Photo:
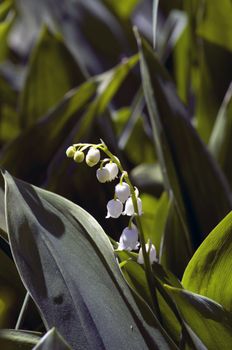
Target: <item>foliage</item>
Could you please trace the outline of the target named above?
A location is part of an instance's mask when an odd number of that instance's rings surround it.
[[[27,349],[61,350],[66,349],[116,349],[193,349],[226,350],[232,346],[231,254],[232,250],[232,168],[231,164],[232,116],[231,102],[232,90],[232,2],[228,0],[217,2],[198,0],[177,1],[139,0],[62,0],[58,2],[27,0],[1,0],[0,5],[0,155],[2,173],[0,181],[0,348],[8,350]]]

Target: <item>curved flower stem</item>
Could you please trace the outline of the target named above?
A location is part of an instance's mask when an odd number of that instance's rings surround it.
[[[29,292],[27,292],[24,299],[23,304],[21,308],[20,313],[17,320],[15,327],[16,330],[18,330],[21,326],[23,322],[25,316],[26,310],[27,310],[30,299],[30,295]]]
[[[124,181],[129,185],[133,204],[135,213],[136,213],[135,218],[137,226],[140,236],[140,241],[143,255],[144,259],[145,273],[151,296],[153,305],[152,307],[162,325],[162,319],[160,310],[159,305],[157,300],[156,285],[152,272],[149,256],[149,252],[146,251],[146,247],[145,238],[140,217],[138,208],[137,199],[134,187],[131,182],[127,172],[124,171],[120,162],[117,157],[112,154],[104,143],[98,147],[115,163],[116,163],[120,171],[123,175]]]

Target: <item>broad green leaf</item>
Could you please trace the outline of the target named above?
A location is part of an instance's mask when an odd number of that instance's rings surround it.
[[[232,279],[230,271],[231,267],[232,241],[232,212],[230,212],[215,228],[202,243],[190,261],[185,271],[182,282],[185,288],[191,291],[208,297],[220,303],[227,310],[232,311],[232,297],[231,293]]]
[[[189,232],[190,232],[195,245],[198,245],[201,241],[232,207],[232,202],[229,192],[229,186],[224,176],[195,131],[190,121],[190,118],[186,109],[177,96],[174,86],[167,73],[161,65],[152,50],[145,41],[138,38],[140,48],[141,70],[145,96],[147,103],[155,140],[157,152],[164,178],[164,183],[166,190],[174,193],[174,202],[182,221],[185,225],[185,236],[187,253],[190,257],[192,253]]]
[[[3,174],[6,184],[6,214],[11,246],[16,263],[24,283],[41,311],[47,328],[55,326],[61,334],[74,349],[125,349],[129,347],[136,349],[170,349],[172,344],[167,335],[163,333],[157,321],[153,317],[153,323],[148,324],[141,316],[140,312],[118,268],[110,241],[98,223],[88,213],[73,203],[57,195],[35,187],[10,176],[7,172]],[[12,207],[15,202],[20,203],[16,210],[12,211]]]
[[[17,331],[12,329],[0,329],[0,345],[1,349],[8,350],[30,350],[37,344],[41,337],[40,335],[34,332],[30,332],[18,330]]]
[[[232,4],[230,0],[221,0],[220,2],[216,1],[212,3],[213,2],[209,0],[205,0],[203,7],[203,13],[197,27],[197,33],[204,38],[231,51],[232,51],[232,25],[231,18],[232,8]],[[202,5],[199,1],[199,6],[203,6]]]
[[[44,115],[50,108],[55,106],[71,88],[78,86],[80,83],[84,82],[84,76],[78,65],[65,45],[62,39],[58,34],[54,35],[45,27],[44,27],[40,34],[39,38],[31,54],[26,78],[23,90],[21,91],[19,113],[23,127],[30,126],[40,117]]]
[[[232,138],[232,84],[230,84],[229,88],[226,94],[223,102],[218,114],[211,136],[209,143],[209,147],[213,155],[216,159],[220,165],[227,177],[229,182],[232,187],[232,173],[231,160]]]
[[[175,302],[182,316],[191,329],[201,340],[204,343],[196,348],[204,350],[209,349],[216,350],[225,350],[229,349],[232,343],[232,318],[231,314],[224,310],[222,306],[212,300],[185,290],[166,285],[167,290]]]
[[[72,350],[63,338],[57,331],[55,328],[53,328],[45,334],[33,349],[34,350]]]

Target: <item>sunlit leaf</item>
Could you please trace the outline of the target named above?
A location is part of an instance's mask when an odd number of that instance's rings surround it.
[[[185,288],[191,291],[208,297],[220,303],[226,309],[232,311],[232,298],[231,293],[232,279],[230,271],[231,267],[232,239],[232,212],[230,212],[215,228],[208,236],[197,250],[186,268],[182,281]]]
[[[214,302],[214,301],[197,294],[194,294],[185,290],[166,286],[166,288],[176,303],[179,310],[183,318],[204,344],[200,345],[199,343],[197,349],[201,350],[212,349],[219,350],[228,348],[232,342],[232,328],[231,323],[232,319],[231,314],[224,310],[221,305]]]
[[[222,0],[219,2],[217,1],[213,3],[209,0],[205,0],[202,10],[202,14],[201,18],[197,27],[197,33],[204,38],[212,42],[224,47],[232,52],[232,24],[231,20],[232,4],[230,0]]]

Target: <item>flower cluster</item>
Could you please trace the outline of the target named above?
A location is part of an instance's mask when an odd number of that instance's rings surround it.
[[[120,170],[121,176],[119,182],[115,187],[114,198],[107,202],[107,213],[106,218],[117,218],[121,215],[126,215],[130,217],[129,224],[123,231],[119,239],[118,250],[127,250],[129,251],[138,249],[140,245],[139,240],[139,233],[137,228],[133,222],[134,217],[142,215],[142,202],[140,198],[138,189],[133,187],[130,182],[127,173],[122,169],[121,164],[117,157],[114,156],[109,152],[104,143],[98,145],[84,144],[78,144],[68,147],[66,154],[68,158],[73,158],[75,162],[80,163],[85,159],[88,166],[92,167],[100,163],[100,165],[96,172],[96,176],[99,182],[104,183],[114,181],[118,176]],[[149,254],[150,260],[150,264],[156,260],[156,255],[155,246],[147,244],[146,249]],[[143,264],[143,255],[140,247],[138,258],[138,263]],[[109,157],[102,160],[100,150],[104,151]],[[84,153],[85,149],[88,149],[86,156],[86,158]]]

